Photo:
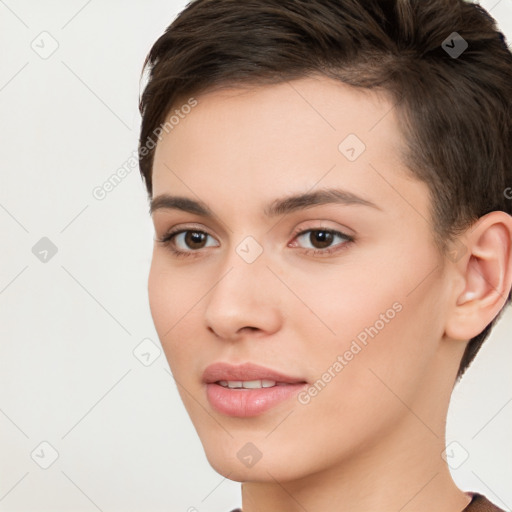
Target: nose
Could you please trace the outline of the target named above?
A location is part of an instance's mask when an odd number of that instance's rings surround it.
[[[263,255],[251,263],[247,263],[234,252],[225,263],[224,270],[206,298],[205,316],[207,328],[218,337],[227,340],[236,340],[251,333],[257,336],[272,334],[281,328],[283,317],[278,291],[278,281],[274,274],[268,268]]]

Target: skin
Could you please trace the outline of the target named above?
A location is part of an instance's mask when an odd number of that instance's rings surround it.
[[[441,256],[435,248],[429,219],[430,203],[427,185],[411,177],[401,160],[400,151],[404,144],[392,103],[381,93],[355,89],[318,75],[278,85],[211,91],[198,97],[198,105],[157,144],[153,172],[153,197],[166,193],[203,201],[216,215],[211,218],[174,209],[157,209],[152,213],[157,241],[175,226],[208,233],[206,246],[175,237],[176,248],[194,253],[187,257],[176,257],[169,247],[155,241],[148,288],[152,317],[181,396],[214,470],[242,484],[243,512],[320,511],[461,511],[471,499],[457,488],[442,457],[447,410],[459,363],[468,339],[478,334],[500,312],[511,284],[511,259],[512,218],[501,211],[484,216],[461,237],[466,253],[455,262]],[[256,417],[236,418],[220,414],[208,404],[202,373],[208,365],[219,360],[237,364],[250,361],[315,383],[366,327],[371,326],[397,302],[402,308],[307,405],[292,398]],[[263,208],[278,197],[335,187],[343,188],[376,204],[378,209],[360,204],[323,204],[267,218]],[[352,243],[336,236],[329,247],[339,250],[328,255],[310,252],[316,246],[325,251],[314,231],[297,238],[294,231],[333,229],[355,237]],[[352,163],[339,151],[338,146],[352,132],[363,141],[367,149]],[[242,260],[235,248],[248,236],[252,236],[264,251],[252,264]],[[249,469],[238,459],[237,452],[249,441],[257,447],[263,457]]]

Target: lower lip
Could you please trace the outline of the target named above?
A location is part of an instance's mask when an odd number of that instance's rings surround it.
[[[233,389],[227,388],[215,383],[207,383],[207,398],[212,407],[221,413],[229,416],[244,417],[256,416],[264,412],[282,402],[296,395],[309,384],[302,383],[283,385],[277,385],[269,388],[249,389]]]

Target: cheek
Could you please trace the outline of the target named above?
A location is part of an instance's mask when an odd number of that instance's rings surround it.
[[[216,279],[218,274],[201,272],[197,269],[184,269],[169,264],[168,256],[157,247],[154,252],[148,279],[148,294],[151,313],[155,327],[170,368],[174,376],[189,387],[191,381],[199,370],[202,359],[198,357],[199,352],[205,361],[212,361],[216,355],[209,352],[215,349],[215,344],[204,344],[206,326],[204,314],[204,302]],[[188,399],[186,395],[182,397],[185,403]]]
[[[302,410],[301,420],[304,427],[321,430],[319,437],[325,436],[333,444],[353,449],[371,439],[379,439],[409,412],[403,403],[412,404],[434,356],[435,343],[425,338],[428,334],[424,331],[429,325],[422,312],[414,308],[421,306],[413,295],[406,298],[399,290],[373,287],[371,294],[356,294],[349,299],[339,294],[335,307],[331,301],[325,303],[323,320],[336,331],[336,337],[328,333],[322,335],[314,350],[307,351],[313,384],[310,388],[310,401]],[[313,328],[309,327],[309,341],[314,340]],[[316,417],[323,417],[322,427],[317,426]]]
[[[439,300],[441,282],[433,270],[436,266],[435,258],[426,247],[421,255],[413,254],[414,243],[408,253],[404,252],[397,256],[390,251],[373,260],[354,262],[337,268],[314,279],[309,275],[295,281],[297,294],[304,297],[307,308],[297,318],[300,324],[301,339],[315,347],[310,367],[318,379],[327,371],[342,376],[334,379],[344,388],[343,395],[349,397],[353,391],[358,396],[367,392],[371,394],[369,386],[375,386],[375,397],[379,399],[379,392],[384,386],[375,375],[381,376],[390,387],[406,388],[406,395],[412,390],[415,381],[419,383],[434,354],[442,333],[442,305]],[[305,353],[311,353],[311,347],[304,346]],[[340,368],[338,356],[344,358]]]
[[[351,264],[334,267],[327,272],[324,270],[316,275],[306,274],[293,278],[295,292],[302,300],[302,306],[294,314],[302,324],[301,328],[317,338],[325,346],[331,345],[334,351],[343,350],[347,342],[359,335],[364,342],[364,330],[376,324],[379,332],[386,330],[389,324],[396,321],[400,315],[398,311],[405,299],[404,287],[406,283],[384,273],[374,262],[373,266],[351,262]]]
[[[173,324],[176,301],[176,293],[173,293],[173,285],[171,277],[164,269],[158,258],[154,255],[151,264],[148,280],[148,296],[151,313],[155,327],[160,337],[160,342],[164,342],[163,335]]]
[[[196,279],[184,272],[176,271],[165,260],[165,255],[158,254],[155,249],[148,278],[148,295],[150,308],[154,324],[164,349],[173,349],[173,344],[182,346],[185,344],[178,344],[176,340],[177,334],[194,315],[194,308],[199,302],[206,291],[206,286],[202,286],[200,280]]]

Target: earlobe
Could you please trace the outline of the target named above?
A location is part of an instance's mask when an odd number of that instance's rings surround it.
[[[467,231],[465,244],[468,250],[462,259],[455,264],[463,278],[465,285],[463,291],[454,293],[453,308],[447,320],[445,332],[449,338],[461,340],[468,340],[480,334],[485,328],[500,312],[507,300],[512,284],[512,217],[503,211],[494,211],[482,217]]]

